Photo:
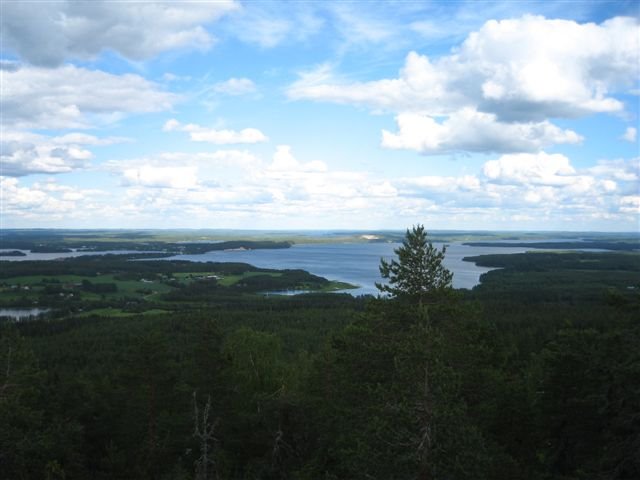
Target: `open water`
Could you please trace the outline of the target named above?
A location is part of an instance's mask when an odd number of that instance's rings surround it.
[[[327,244],[297,244],[287,249],[272,249],[216,251],[195,255],[181,255],[168,258],[172,259],[202,262],[237,262],[248,263],[260,268],[285,269],[301,269],[326,278],[358,285],[358,289],[348,290],[352,295],[378,294],[375,283],[382,280],[379,272],[380,258],[389,260],[395,258],[394,249],[399,247],[400,243],[329,243]],[[479,283],[480,275],[493,269],[477,266],[471,262],[462,261],[463,257],[495,253],[507,254],[524,252],[531,249],[505,247],[499,248],[466,246],[459,243],[450,243],[447,248],[444,265],[453,272],[453,284],[455,288],[472,288]],[[433,243],[439,250],[442,245]]]
[[[215,251],[194,255],[180,255],[164,258],[200,262],[238,262],[247,263],[261,268],[280,269],[301,269],[326,278],[358,285],[359,288],[348,290],[352,295],[378,294],[375,283],[382,280],[379,272],[380,258],[389,260],[395,258],[394,249],[399,247],[400,243],[319,243],[317,244],[298,244],[286,249],[267,249]],[[444,264],[453,274],[453,284],[455,288],[472,288],[479,283],[480,275],[493,269],[477,266],[471,262],[462,261],[463,257],[496,253],[501,254],[522,253],[532,248],[512,247],[469,246],[454,242],[448,244]],[[33,253],[25,250],[26,256],[16,257],[0,257],[0,260],[12,261],[35,260],[48,260],[86,255],[143,253],[138,251],[122,251],[97,252],[77,251],[66,253]],[[442,244],[434,242],[434,246],[440,249]]]

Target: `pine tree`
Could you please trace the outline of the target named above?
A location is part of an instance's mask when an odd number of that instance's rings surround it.
[[[422,225],[418,225],[407,231],[402,245],[394,251],[398,258],[389,262],[381,258],[380,269],[381,276],[388,280],[388,284],[376,283],[376,287],[383,293],[388,293],[392,298],[416,300],[421,304],[428,303],[430,298],[437,294],[451,290],[453,275],[443,264],[446,249],[444,245],[440,251],[427,239],[427,233]]]

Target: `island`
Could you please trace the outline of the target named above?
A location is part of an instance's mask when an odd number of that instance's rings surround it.
[[[14,250],[10,251],[0,251],[0,257],[22,257],[27,255],[23,252],[18,250]]]

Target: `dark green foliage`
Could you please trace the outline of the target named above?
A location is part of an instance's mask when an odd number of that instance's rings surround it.
[[[375,307],[335,338],[330,348],[316,365],[312,392],[318,397],[316,401],[318,428],[321,432],[320,447],[324,453],[319,470],[330,472],[333,478],[365,478],[395,479],[418,478],[496,478],[497,468],[504,468],[506,456],[484,436],[470,413],[470,404],[477,401],[472,395],[475,383],[468,380],[479,380],[486,361],[477,355],[472,366],[467,358],[469,348],[477,352],[478,336],[471,324],[443,312],[432,312],[427,320],[424,311],[415,308],[399,310]],[[455,328],[439,328],[435,324],[455,326]],[[461,364],[465,364],[470,370],[460,370]]]
[[[100,283],[94,284],[88,280],[84,279],[81,284],[83,290],[94,293],[114,293],[118,291],[117,285],[114,283]]]
[[[382,292],[387,293],[394,298],[412,299],[421,302],[426,302],[430,297],[441,295],[444,291],[452,289],[452,273],[445,268],[442,263],[446,252],[445,245],[441,250],[437,250],[427,238],[427,234],[423,226],[419,225],[407,231],[402,246],[393,251],[399,257],[388,262],[381,258],[380,271],[382,278],[388,279],[389,284],[382,284],[376,283],[377,288]]]
[[[640,333],[637,325],[623,325],[615,329],[603,332],[592,329],[569,329],[560,331],[555,339],[543,350],[541,360],[544,374],[540,389],[539,402],[542,414],[548,421],[548,427],[543,434],[548,447],[544,451],[544,461],[551,471],[570,478],[611,478],[630,479],[640,477],[640,453],[638,449],[640,438],[640,352]]]
[[[24,275],[42,275],[34,288],[60,311],[59,317],[0,326],[0,479],[84,478],[99,479],[194,479],[202,445],[194,433],[194,392],[201,413],[210,397],[209,418],[214,424],[209,479],[448,479],[611,480],[634,479],[640,475],[640,322],[640,297],[636,288],[638,271],[637,255],[584,253],[498,256],[483,260],[503,268],[486,274],[482,285],[468,293],[435,287],[388,299],[354,298],[348,295],[309,294],[292,297],[268,297],[254,294],[268,288],[324,281],[301,271],[274,272],[239,264],[129,261],[119,257],[87,258],[56,262],[26,262],[0,270],[4,282]],[[149,289],[168,287],[164,294],[125,291],[126,283],[150,279]],[[82,318],[73,307],[104,308]],[[116,292],[93,292],[94,286],[116,284]],[[234,283],[207,277],[213,272],[239,280]],[[76,288],[60,275],[79,275]],[[68,293],[93,296],[78,303]]]

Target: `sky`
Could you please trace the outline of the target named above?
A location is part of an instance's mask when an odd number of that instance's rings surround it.
[[[640,3],[636,1],[291,1],[60,1],[0,0],[0,228],[402,229],[418,223],[437,230],[640,231],[640,157],[638,137],[640,106]]]

